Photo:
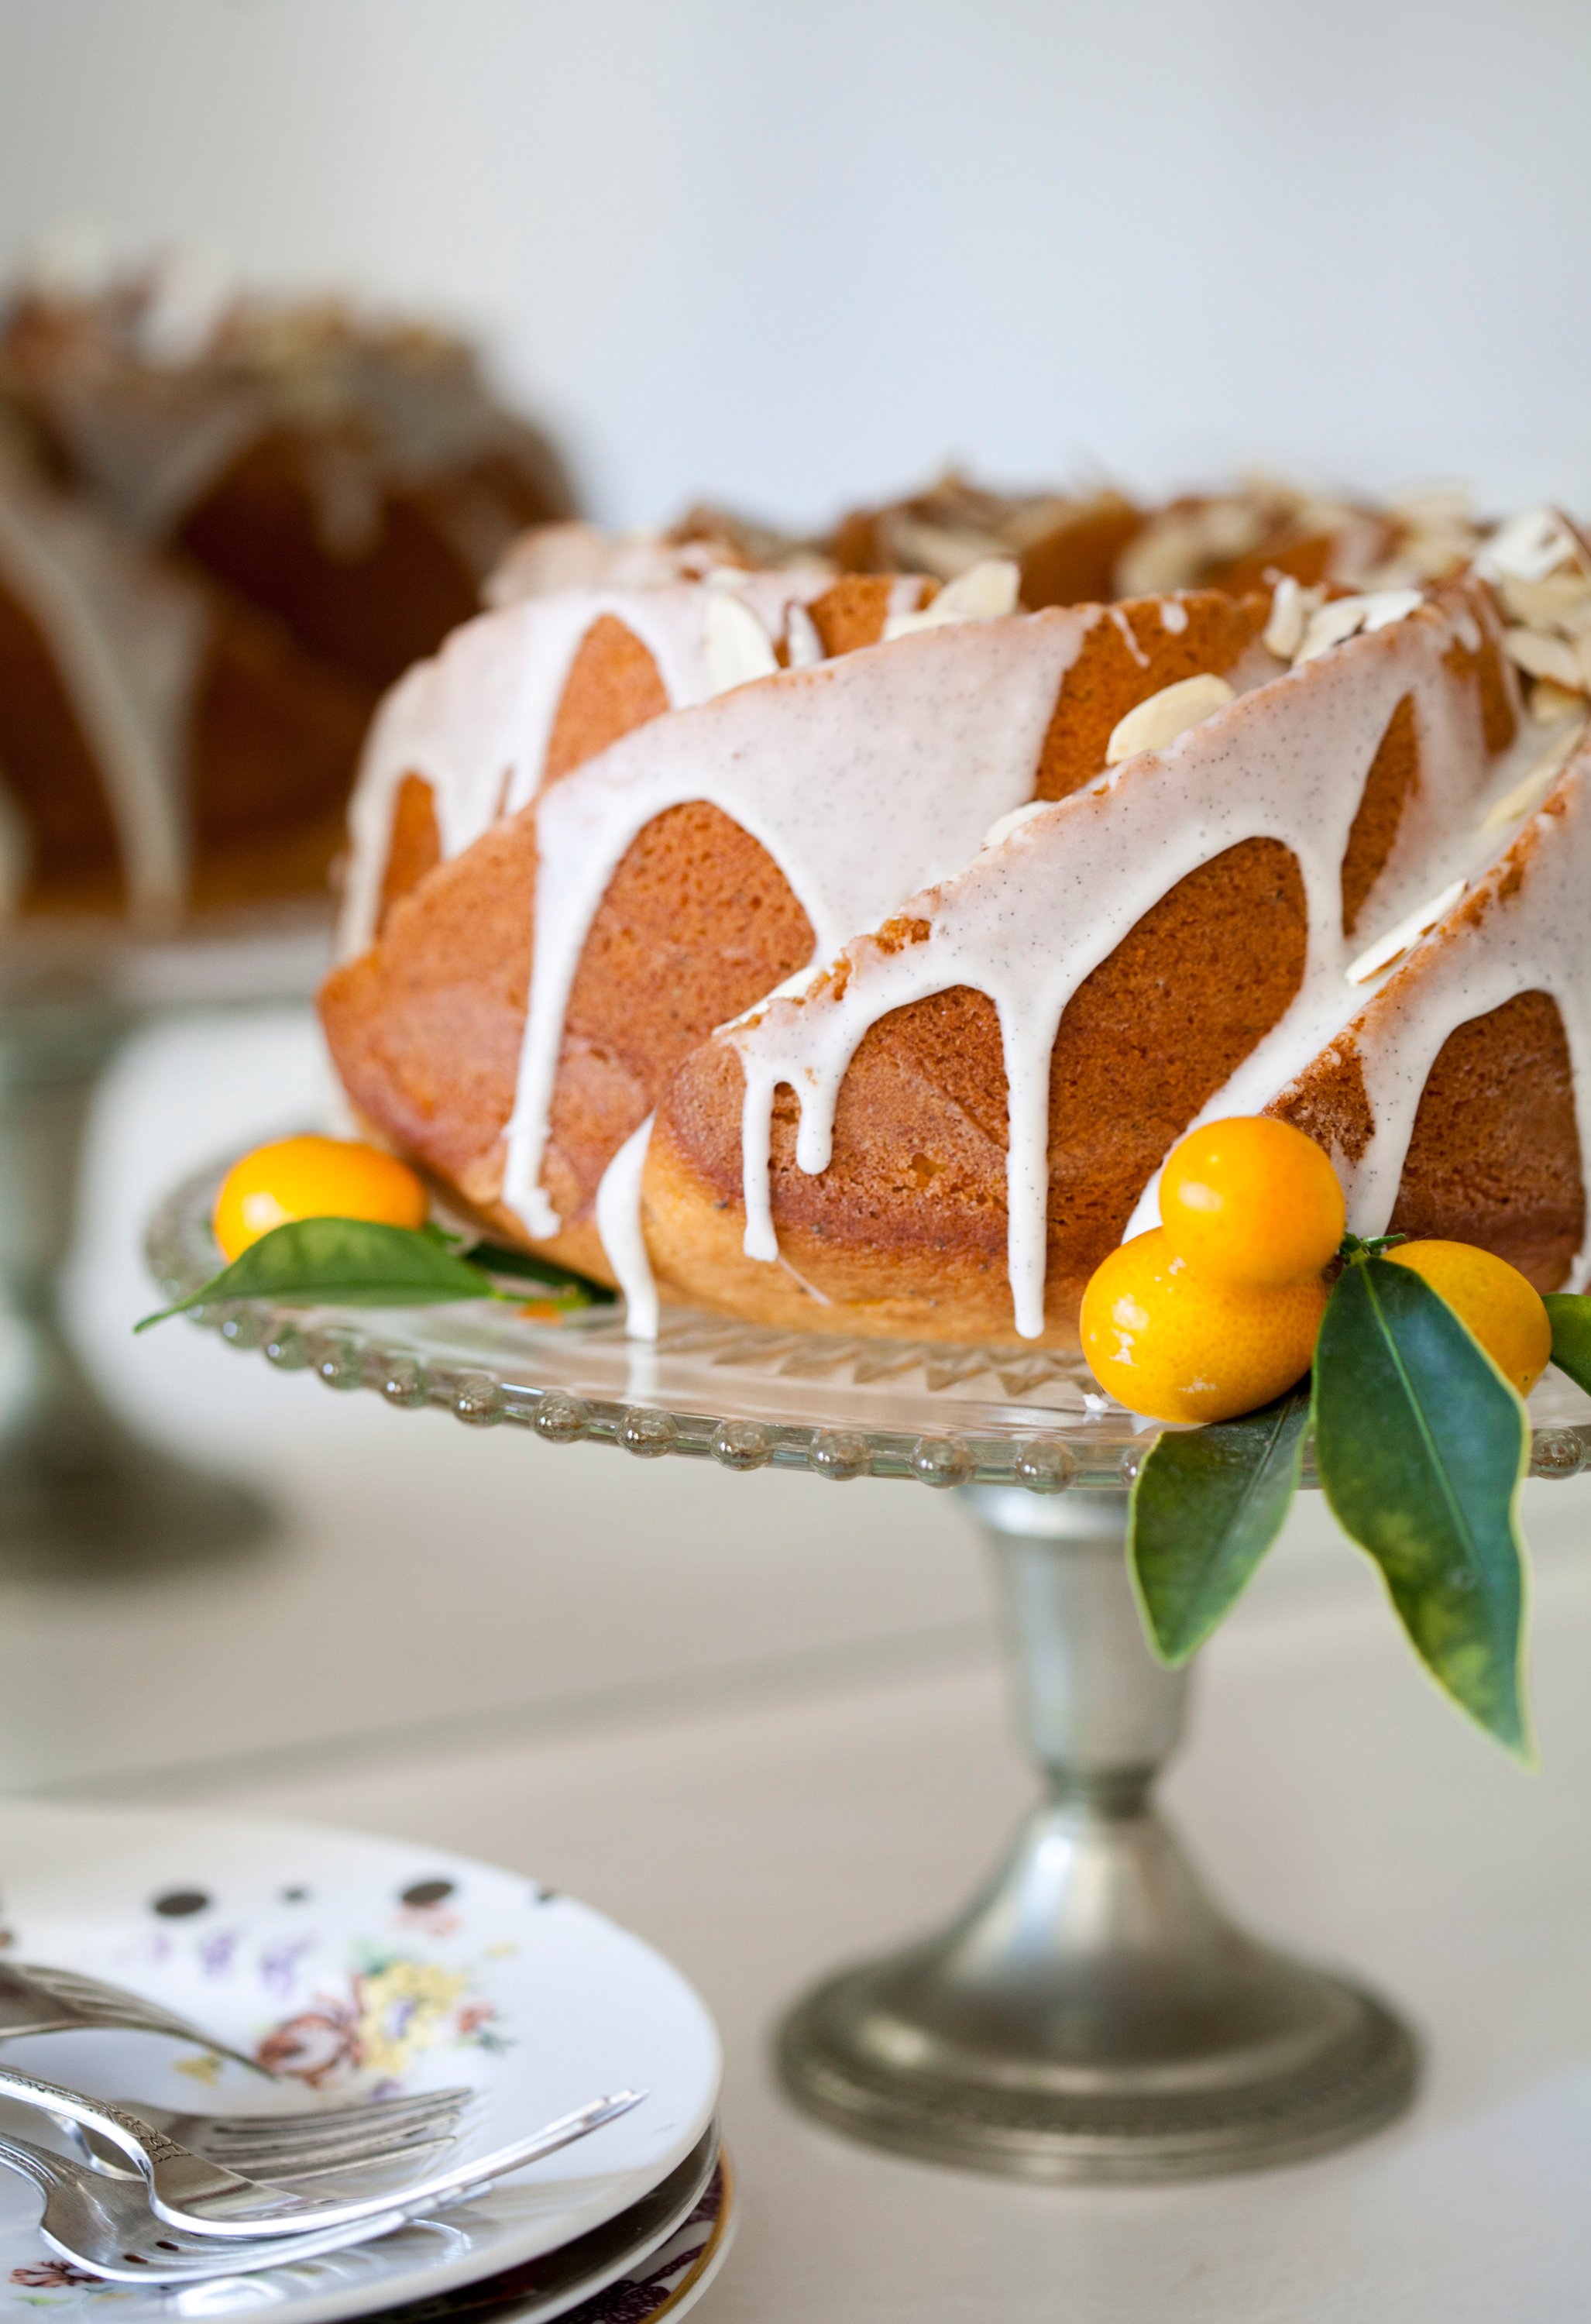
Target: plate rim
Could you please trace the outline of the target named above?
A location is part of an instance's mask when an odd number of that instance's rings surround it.
[[[340,2319],[379,2314],[455,2290],[529,2262],[604,2225],[637,2203],[693,2153],[716,2116],[722,2086],[723,2046],[715,2021],[694,1984],[659,1948],[599,1909],[561,1890],[553,1893],[651,1956],[681,1987],[710,2042],[713,2062],[712,2087],[704,2101],[682,2124],[659,2170],[646,2184],[568,2231],[553,2228],[545,2218],[533,2229],[528,2223],[520,2240],[490,2254],[454,2255],[414,2265],[387,2285],[360,2284],[286,2297],[269,2311],[283,2324],[335,2324]],[[120,1827],[131,1836],[198,1827],[292,1839],[299,1835],[387,1849],[418,1849],[440,1868],[457,1868],[532,1886],[538,1885],[533,1877],[450,1848],[320,1819],[231,1811],[218,1806],[41,1799],[20,1795],[0,1796],[0,1903],[12,1889],[5,1858],[9,1823],[28,1821],[43,1830],[56,1823],[92,1825]]]

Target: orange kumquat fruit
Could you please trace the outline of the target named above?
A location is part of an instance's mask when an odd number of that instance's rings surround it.
[[[1551,1322],[1542,1299],[1527,1279],[1508,1262],[1483,1248],[1450,1240],[1415,1240],[1393,1247],[1382,1255],[1390,1262],[1412,1268],[1453,1309],[1494,1362],[1522,1396],[1528,1394],[1551,1358]]]
[[[264,1234],[283,1224],[312,1216],[354,1218],[415,1229],[426,1223],[428,1199],[420,1179],[407,1165],[380,1149],[360,1142],[317,1136],[300,1136],[266,1144],[245,1156],[230,1170],[218,1194],[212,1222],[216,1240],[229,1263]]]
[[[1299,1284],[1317,1277],[1339,1249],[1345,1228],[1344,1195],[1329,1156],[1312,1139],[1289,1124],[1267,1116],[1220,1120],[1191,1132],[1173,1150],[1163,1167],[1160,1190],[1161,1218],[1171,1250],[1206,1276],[1235,1286],[1270,1287]]]
[[[1233,1417],[1273,1400],[1309,1370],[1329,1291],[1319,1273],[1304,1281],[1260,1287],[1220,1280],[1195,1268],[1173,1249],[1164,1230],[1152,1230],[1117,1248],[1094,1272],[1081,1301],[1083,1353],[1102,1387],[1132,1412],[1157,1420],[1203,1423]]]

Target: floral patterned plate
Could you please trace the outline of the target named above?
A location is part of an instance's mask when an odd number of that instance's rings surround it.
[[[567,2244],[634,2206],[693,2153],[714,2114],[721,2065],[716,2034],[699,1998],[668,1962],[601,1915],[520,1877],[447,1852],[324,1828],[197,1813],[92,1811],[0,1803],[0,1938],[14,1954],[97,1973],[173,2008],[268,2067],[272,2081],[191,2048],[148,2036],[74,2033],[6,2044],[7,2061],[104,2095],[232,2112],[284,2110],[463,2082],[478,2098],[455,2155],[487,2152],[594,2095],[629,2084],[649,2093],[630,2114],[469,2203],[375,2243],[290,2268],[173,2292],[61,2282],[36,2234],[37,2198],[20,2181],[0,2174],[0,2322],[21,2308],[118,2301],[119,2322],[273,2310],[288,2324],[383,2310],[508,2271]]]
[[[472,2285],[387,2312],[370,2324],[546,2324],[555,2317],[569,2324],[653,2324],[694,2304],[727,2256],[736,2224],[732,2170],[713,2128],[693,2157],[639,2206],[558,2251]]]

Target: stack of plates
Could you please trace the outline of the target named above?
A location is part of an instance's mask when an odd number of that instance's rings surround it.
[[[78,1969],[143,1993],[272,2067],[276,2081],[153,2036],[75,2033],[7,2043],[6,2061],[101,2096],[214,2113],[281,2111],[467,2082],[479,2093],[464,2135],[447,2160],[489,2151],[611,2089],[645,2088],[644,2105],[482,2197],[379,2241],[292,2266],[172,2292],[94,2282],[56,2262],[37,2233],[38,2196],[21,2181],[0,2173],[0,2300],[51,2309],[115,2297],[117,2324],[267,2311],[285,2324],[396,2312],[416,2324],[568,2317],[581,2324],[643,2324],[684,2311],[717,2270],[733,2229],[731,2180],[717,2135],[720,2045],[704,2004],[665,1959],[597,1914],[511,1874],[444,1852],[314,1826],[195,1815],[82,1812],[8,1803],[0,1806],[0,1939],[15,1958]]]

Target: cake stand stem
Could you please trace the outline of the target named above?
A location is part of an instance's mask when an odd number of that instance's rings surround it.
[[[252,1491],[146,1442],[112,1410],[78,1358],[61,1322],[60,1277],[73,1239],[85,1132],[97,1084],[130,1028],[129,1013],[109,1000],[86,993],[67,999],[30,1001],[0,1009],[0,1300],[8,1329],[6,1407],[0,1418],[0,1562],[67,1577],[87,1571],[116,1572],[235,1551],[262,1538],[270,1528],[269,1511]]]
[[[946,1932],[832,1977],[796,2005],[778,2036],[779,2072],[796,2101],[833,2126],[874,2144],[1008,2176],[1055,2180],[1149,2180],[1258,2167],[1320,2151],[1359,2136],[1397,2115],[1412,2095],[1417,2057],[1412,2036],[1383,2005],[1353,1983],[1292,1960],[1241,1932],[1215,1904],[1153,1801],[1153,1784],[1182,1732],[1190,1674],[1160,1666],[1146,1648],[1126,1565],[1126,1493],[1036,1497],[1020,1489],[973,1487],[964,1499],[993,1548],[1016,1676],[1021,1726],[1046,1788],[986,1889]]]

